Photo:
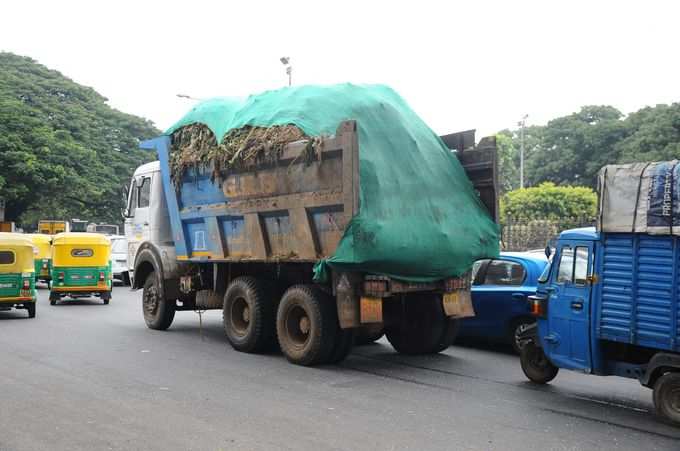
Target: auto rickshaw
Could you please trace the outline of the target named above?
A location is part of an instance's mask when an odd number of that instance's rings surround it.
[[[55,235],[52,241],[52,284],[50,294],[50,304],[54,305],[63,297],[78,298],[95,296],[101,298],[104,304],[108,304],[111,298],[112,276],[110,257],[111,249],[110,241],[103,234],[78,232],[68,232]]]
[[[14,308],[27,310],[29,318],[34,318],[36,314],[36,306],[37,294],[35,289],[34,258],[34,249],[33,242],[26,235],[14,233],[0,233],[0,310],[7,310]]]
[[[28,235],[31,239],[36,250],[35,257],[35,275],[36,281],[43,281],[47,283],[49,289],[51,286],[51,271],[52,263],[51,250],[52,236],[44,234],[39,234],[37,233]]]

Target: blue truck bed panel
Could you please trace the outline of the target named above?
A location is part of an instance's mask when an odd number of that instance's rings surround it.
[[[316,153],[310,157],[307,141],[287,144],[276,163],[247,170],[234,171],[213,182],[210,168],[195,168],[187,171],[178,190],[169,178],[170,139],[163,137],[143,143],[142,147],[156,150],[159,156],[164,190],[178,259],[199,262],[211,261],[312,262],[332,255],[348,224],[359,208],[359,175],[358,138],[355,121],[347,121],[340,124],[335,136],[322,138],[316,145]]]
[[[596,312],[598,338],[660,349],[680,351],[680,302],[678,286],[680,276],[677,270],[680,257],[677,237],[660,235],[603,233],[601,251],[596,257],[596,274],[600,278],[594,289],[600,292],[593,295],[601,300]]]

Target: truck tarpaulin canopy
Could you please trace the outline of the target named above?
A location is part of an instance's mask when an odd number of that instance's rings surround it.
[[[332,135],[340,122],[349,119],[356,120],[358,128],[360,177],[359,211],[350,222],[333,256],[318,263],[315,268],[315,280],[327,280],[329,266],[338,270],[366,272],[414,282],[430,282],[464,274],[476,259],[497,256],[499,251],[498,228],[483,206],[456,157],[395,91],[385,86],[341,84],[332,86],[299,86],[264,92],[241,101],[228,98],[211,99],[198,104],[165,133],[170,134],[181,127],[192,124],[204,124],[214,133],[219,144],[228,131],[246,126],[267,127],[292,124],[298,127],[308,136]]]
[[[653,234],[680,235],[680,161],[674,160],[666,162],[608,165],[601,169],[599,175],[600,215],[598,223],[599,230],[606,232],[646,233]]]

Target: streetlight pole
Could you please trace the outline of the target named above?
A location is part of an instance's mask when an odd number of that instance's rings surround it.
[[[290,57],[281,57],[280,60],[282,64],[286,67],[286,73],[288,76],[288,86],[292,86],[292,67],[290,64]]]
[[[524,131],[526,124],[526,119],[528,118],[528,114],[525,114],[522,119],[518,124],[520,127],[520,188],[524,188]]]

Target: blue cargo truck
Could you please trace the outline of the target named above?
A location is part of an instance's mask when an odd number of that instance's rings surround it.
[[[424,282],[410,281],[366,271],[332,270],[328,280],[314,279],[315,264],[333,255],[348,226],[360,208],[360,147],[357,121],[349,120],[339,123],[334,134],[315,139],[316,157],[309,159],[309,139],[286,144],[275,163],[231,171],[218,182],[212,177],[214,166],[194,167],[180,180],[173,180],[171,170],[172,136],[166,135],[144,142],[141,147],[157,153],[159,160],[139,167],[134,174],[129,191],[125,225],[133,289],[143,289],[143,315],[148,328],[163,330],[169,328],[177,311],[222,309],[225,334],[234,349],[244,352],[260,352],[278,344],[290,362],[305,365],[338,362],[348,354],[356,331],[383,324],[388,339],[399,352],[413,354],[440,352],[454,340],[461,307],[469,296],[469,275]],[[464,169],[493,218],[496,211],[496,152],[494,139],[484,139],[476,147],[472,131],[435,138],[455,150]],[[356,235],[356,239],[372,240],[376,237]],[[402,214],[409,215],[409,206],[404,202]],[[440,183],[432,183],[439,193]]]
[[[528,379],[537,383],[546,383],[552,380],[561,368],[602,376],[619,376],[638,379],[643,386],[653,389],[653,400],[658,413],[664,418],[680,424],[680,238],[668,235],[600,232],[593,227],[565,231],[560,234],[551,263],[540,278],[537,294],[529,298],[533,312],[537,317],[537,324],[529,327],[521,336],[521,366]]]

